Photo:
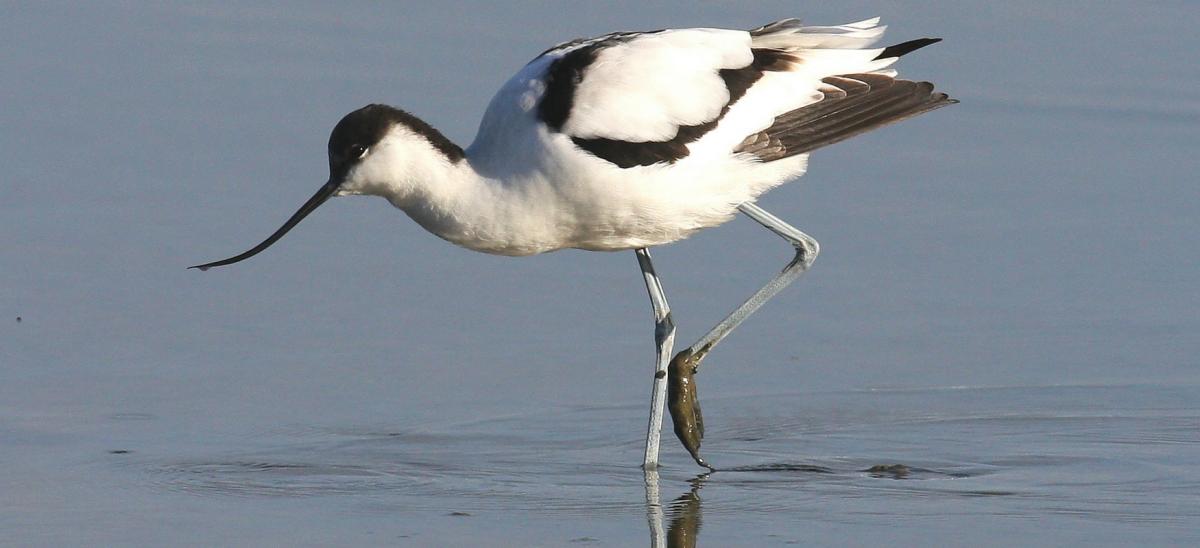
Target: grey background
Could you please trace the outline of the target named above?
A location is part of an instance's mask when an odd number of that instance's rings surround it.
[[[0,166],[0,519],[16,539],[36,543],[210,541],[209,519],[227,523],[227,542],[417,538],[420,545],[489,539],[557,545],[578,537],[619,544],[644,539],[638,462],[653,349],[650,311],[632,253],[563,252],[516,260],[457,249],[426,233],[380,199],[334,199],[263,256],[204,274],[184,267],[242,251],[271,232],[324,181],[327,132],[344,113],[372,101],[405,107],[466,146],[493,91],[527,60],[557,41],[611,31],[693,26],[748,28],[791,15],[826,25],[883,15],[889,44],[928,35],[946,39],[899,64],[905,77],[931,80],[963,103],[820,151],[805,178],[769,193],[760,204],[820,240],[823,251],[812,271],[753,318],[706,362],[701,391],[727,413],[726,460],[751,459],[728,437],[791,410],[816,425],[878,405],[871,391],[1015,389],[1014,393],[946,406],[949,414],[999,413],[1015,400],[1062,418],[1075,400],[1098,415],[1167,408],[1155,417],[1196,417],[1198,380],[1197,148],[1200,126],[1194,3],[1184,2],[849,3],[627,3],[281,4],[6,3],[0,6]],[[275,498],[241,485],[296,486],[244,468],[202,467],[251,462],[269,439],[279,460],[320,461],[346,432],[451,432],[466,421],[524,416],[481,430],[537,436],[538,419],[583,440],[606,440],[553,481],[500,468],[495,475],[549,489],[613,465],[609,494],[629,512],[583,511],[600,529],[581,532],[582,515],[526,512],[532,530],[464,502],[496,486],[461,487],[493,439],[451,450],[462,472],[437,477],[425,514],[395,510],[412,492],[338,484],[345,476],[327,472],[320,486],[351,492]],[[752,222],[740,220],[654,253],[686,345],[783,265],[790,252]],[[731,526],[705,525],[716,544],[766,542],[736,535],[736,525],[796,510],[797,503],[781,496],[775,509],[747,503],[725,508]],[[1198,462],[1194,429],[1183,426],[1165,454],[1183,470]],[[814,539],[879,540],[868,526],[853,537],[833,519],[806,521]],[[1101,519],[1100,538],[1114,543],[1144,535],[1139,520]],[[1157,499],[1183,521],[1155,532],[1176,541],[1198,513],[1185,499]],[[807,435],[779,454],[861,454],[863,447],[813,448]],[[1063,386],[1118,390],[1111,400],[1088,392],[1061,399],[1039,391]],[[663,455],[681,482],[692,474],[685,454],[672,445]],[[955,444],[1002,443],[987,428],[962,432]],[[1009,525],[998,517],[973,531],[1000,544]],[[801,413],[794,402],[857,393]],[[526,446],[522,459],[554,459],[555,451]],[[1034,504],[981,514],[1038,515]],[[1078,540],[1069,524],[1043,540]],[[444,516],[465,504],[476,521]],[[934,437],[927,458],[950,458]],[[374,514],[356,492],[393,511]],[[932,538],[954,530],[923,523]],[[204,475],[207,494],[186,478]],[[364,464],[393,462],[373,452]]]

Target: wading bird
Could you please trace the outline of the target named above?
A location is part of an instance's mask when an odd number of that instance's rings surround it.
[[[643,468],[656,468],[664,401],[668,399],[676,433],[698,464],[712,468],[698,454],[703,428],[693,377],[702,359],[750,314],[809,268],[818,253],[817,241],[754,204],[759,195],[805,172],[809,151],[955,102],[926,82],[902,81],[890,67],[900,56],[939,40],[927,38],[871,49],[886,29],[875,19],[837,26],[808,26],[789,18],[748,31],[701,28],[617,33],[558,44],[533,59],[502,87],[489,104],[474,142],[465,151],[420,119],[392,106],[372,104],[347,114],[334,128],[328,142],[329,179],[284,225],[260,244],[238,256],[193,267],[203,270],[244,260],[266,249],[331,196],[373,195],[385,198],[427,230],[452,243],[484,253],[523,256],[570,248],[599,251],[634,250],[646,284],[655,317],[656,362]],[[648,249],[730,221],[739,211],[790,243],[796,254],[782,271],[699,340],[670,360],[676,330]]]

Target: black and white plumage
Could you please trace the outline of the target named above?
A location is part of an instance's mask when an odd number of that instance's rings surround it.
[[[532,206],[540,213],[519,212],[514,216],[525,222],[554,211],[551,232],[529,224],[518,229],[520,237],[491,230],[495,238],[479,238],[480,231],[432,223],[425,226],[460,245],[497,253],[526,254],[568,247],[597,250],[629,249],[667,243],[731,219],[737,206],[804,172],[809,150],[953,102],[927,85],[898,80],[888,67],[910,48],[864,49],[881,37],[884,29],[875,19],[836,27],[810,27],[792,18],[749,31],[691,29],[612,34],[592,39],[571,41],[542,53],[505,84],[490,104],[474,144],[466,152],[476,173],[535,192],[546,179],[560,201],[540,201]],[[934,41],[921,39],[907,44],[918,47]],[[517,165],[527,168],[526,174],[511,173]]]
[[[549,129],[567,134],[578,147],[623,168],[676,161],[691,154],[688,146],[716,128],[733,106],[768,72],[796,73],[805,60],[798,44],[822,45],[831,43],[832,28],[804,27],[799,20],[790,19],[749,31],[749,47],[725,36],[713,41],[715,29],[610,34],[596,39],[572,41],[547,51],[540,57],[553,59],[543,76],[547,91],[538,106],[539,118]],[[892,73],[882,74],[829,76],[815,89],[821,94],[792,110],[781,110],[771,125],[746,138],[744,145],[732,148],[732,153],[749,152],[765,162],[806,152],[866,130],[950,103],[945,94],[932,94],[932,85],[902,81],[897,88]],[[698,48],[679,36],[681,32],[697,35],[688,38],[724,48],[703,50],[710,55],[703,68],[660,62],[673,53],[694,53]],[[921,39],[883,49],[872,61],[889,60],[939,40]],[[877,19],[846,25],[839,37],[848,41],[854,33],[867,40],[883,27],[872,27]],[[623,92],[623,82],[640,74],[653,74],[653,82],[631,81],[632,94]],[[780,37],[790,34],[818,35],[823,38],[808,42]],[[626,66],[626,59],[648,58],[647,66]],[[820,138],[801,142],[795,139],[797,133]],[[683,96],[696,102],[682,105],[676,98]],[[825,129],[845,136],[816,135]],[[772,109],[777,111],[797,105],[785,103]],[[873,94],[891,87],[886,98]],[[720,77],[723,93],[712,75]],[[577,94],[581,105],[574,109]],[[784,140],[794,143],[784,148]]]
[[[694,399],[692,375],[705,355],[746,317],[808,268],[817,253],[816,241],[753,204],[761,194],[806,172],[808,152],[870,130],[956,102],[927,83],[899,79],[891,67],[901,55],[938,41],[924,38],[880,49],[871,47],[885,32],[876,19],[829,27],[807,26],[791,18],[751,30],[688,29],[617,33],[563,43],[539,54],[503,85],[489,104],[474,142],[465,150],[413,115],[386,105],[369,105],[344,116],[329,138],[330,179],[276,233],[241,255],[197,266],[202,269],[239,262],[266,249],[330,197],[337,195],[380,195],[438,237],[474,250],[503,255],[527,255],[569,248],[605,251],[635,249],[656,314],[657,369],[645,464],[649,468],[656,464],[667,366],[674,334],[670,313],[646,248],[683,239],[696,231],[723,224],[740,211],[791,243],[798,254],[779,275],[676,359],[677,370],[686,372]],[[694,409],[696,417],[676,419],[676,430],[700,423],[698,404],[680,399],[672,409]],[[699,464],[699,431],[680,436]]]
[[[900,81],[889,67],[903,54],[937,40],[921,39],[886,48],[869,48],[885,31],[876,19],[829,27],[808,26],[789,18],[749,31],[717,29],[688,29],[617,33],[563,43],[534,58],[503,86],[490,103],[473,144],[464,151],[423,121],[387,105],[370,105],[348,115],[335,127],[329,142],[331,181],[282,229],[252,252],[262,251],[329,196],[363,194],[383,196],[435,235],[472,250],[508,255],[526,255],[566,248],[621,250],[665,244],[732,219],[739,204],[752,202],[762,193],[804,173],[810,151],[854,135],[955,102],[925,82]]]

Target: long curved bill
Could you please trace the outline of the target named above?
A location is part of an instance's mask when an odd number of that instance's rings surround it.
[[[332,179],[324,185],[295,213],[275,232],[261,243],[251,249],[233,257],[209,263],[188,267],[204,271],[213,267],[222,266],[242,261],[255,255],[269,247],[289,231],[311,212],[330,198],[336,191],[339,185]]]

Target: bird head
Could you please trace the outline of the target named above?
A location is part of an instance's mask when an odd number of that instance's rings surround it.
[[[190,267],[202,270],[234,263],[250,258],[272,245],[318,207],[335,195],[379,194],[388,195],[389,185],[395,186],[397,168],[404,165],[405,148],[422,139],[416,138],[426,129],[438,137],[437,132],[418,119],[401,110],[383,104],[371,104],[343,116],[331,133],[328,144],[329,178],[280,228],[258,245],[245,252],[229,258]],[[438,147],[436,141],[427,137],[423,144]],[[450,143],[456,153],[461,157],[462,151]]]

